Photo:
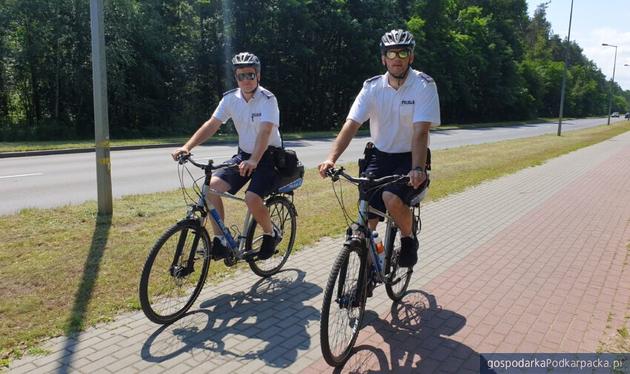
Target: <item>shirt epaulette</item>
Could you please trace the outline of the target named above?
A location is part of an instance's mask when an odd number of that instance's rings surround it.
[[[434,82],[433,78],[431,77],[427,74],[423,72],[420,72],[419,74],[421,78],[422,78],[428,82],[430,82],[428,83]]]
[[[275,96],[274,95],[274,94],[269,91],[265,89],[262,89],[261,92],[267,99],[269,99]]]
[[[238,90],[238,88],[234,88],[234,89],[227,91],[223,93],[223,96],[225,96]]]
[[[379,75],[375,76],[366,80],[365,80],[364,84],[366,84],[374,81],[380,78],[381,76],[382,75]]]

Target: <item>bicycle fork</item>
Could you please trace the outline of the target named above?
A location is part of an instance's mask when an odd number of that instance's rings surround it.
[[[178,241],[175,252],[173,260],[169,269],[170,275],[176,278],[184,277],[194,272],[194,259],[199,241],[200,232],[195,232],[191,249],[186,262],[186,267],[182,268],[182,267],[179,263],[179,259],[181,258],[188,235],[188,230],[183,230],[180,235]]]

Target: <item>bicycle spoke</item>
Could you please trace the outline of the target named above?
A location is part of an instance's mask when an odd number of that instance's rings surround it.
[[[363,282],[360,280],[361,268],[363,260],[356,251],[351,251],[346,247],[347,257],[343,263],[336,263],[333,272],[326,291],[325,302],[326,308],[321,315],[325,322],[321,327],[326,329],[322,333],[322,339],[326,340],[322,345],[324,356],[329,363],[336,365],[345,360],[358,335],[365,305],[364,298]]]
[[[280,235],[279,240],[276,245],[276,251],[270,258],[263,260],[256,260],[248,263],[257,275],[265,277],[273,274],[280,270],[290,255],[295,238],[296,230],[296,217],[290,201],[283,197],[272,197],[267,202],[271,220],[274,229]],[[248,250],[258,251],[262,240],[263,230],[255,221],[253,226],[248,230],[247,241]]]

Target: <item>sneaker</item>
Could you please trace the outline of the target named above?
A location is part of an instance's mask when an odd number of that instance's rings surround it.
[[[276,246],[278,242],[278,234],[274,229],[273,235],[263,234],[263,238],[259,253],[258,254],[258,259],[264,260],[270,258],[275,252]]]
[[[212,257],[214,260],[218,260],[227,257],[228,253],[228,249],[222,242],[218,237],[214,237],[212,245]]]
[[[413,267],[417,263],[418,257],[417,250],[418,252],[418,242],[416,238],[412,237],[402,237],[401,240],[401,248],[398,266],[401,267]]]

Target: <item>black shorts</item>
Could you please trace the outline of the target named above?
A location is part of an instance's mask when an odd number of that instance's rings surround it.
[[[262,198],[270,194],[276,187],[279,177],[275,167],[274,154],[273,156],[274,149],[270,146],[264,153],[256,168],[249,177],[244,177],[239,174],[239,170],[235,168],[223,169],[218,171],[213,175],[220,178],[231,186],[228,193],[235,194],[251,179],[250,183],[247,190],[256,194]],[[239,149],[239,153],[233,156],[229,161],[238,164],[250,158],[251,154],[244,152]]]
[[[363,173],[367,174],[369,173],[375,178],[379,178],[396,174],[407,175],[411,169],[412,165],[412,152],[400,153],[389,153],[381,152],[375,148]],[[384,202],[382,198],[382,192],[387,191],[399,197],[405,204],[409,206],[412,200],[422,192],[426,187],[428,182],[428,178],[416,190],[411,186],[399,183],[395,184],[391,184],[367,196],[361,196],[361,199],[367,199],[371,206],[383,212],[386,210]],[[368,219],[379,218],[377,215],[370,213]]]

